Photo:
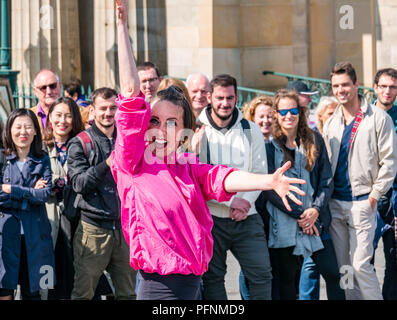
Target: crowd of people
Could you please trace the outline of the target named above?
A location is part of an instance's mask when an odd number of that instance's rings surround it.
[[[0,210],[0,300],[13,300],[19,283],[22,300],[97,299],[155,300],[186,299],[227,300],[225,285],[228,250],[232,253],[241,267],[239,282],[241,298],[248,300],[318,300],[320,296],[320,275],[324,278],[328,300],[397,300],[397,265],[395,224],[397,211],[397,109],[394,105],[397,94],[397,70],[389,68],[379,70],[374,78],[375,101],[369,101],[359,93],[359,84],[354,67],[348,62],[337,63],[330,72],[332,95],[322,96],[315,110],[315,127],[309,123],[311,97],[314,93],[302,82],[294,81],[276,92],[275,96],[258,96],[239,110],[236,78],[228,74],[218,74],[211,79],[199,72],[189,75],[185,82],[174,78],[163,78],[152,61],[136,66],[128,33],[128,1],[116,0],[116,15],[120,92],[106,86],[93,90],[90,106],[81,92],[79,81],[62,86],[59,76],[50,69],[39,70],[32,85],[39,104],[31,109],[18,109],[10,113],[2,132]],[[385,260],[385,278],[381,289],[374,267],[374,252],[382,236]]]

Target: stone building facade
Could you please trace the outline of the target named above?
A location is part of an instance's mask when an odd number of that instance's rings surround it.
[[[189,73],[201,71],[211,76],[226,72],[235,76],[241,86],[269,90],[273,90],[285,85],[285,79],[274,76],[264,76],[261,71],[268,70],[327,79],[330,69],[336,61],[350,60],[358,70],[360,83],[370,86],[376,69],[388,66],[397,67],[397,45],[394,41],[397,37],[397,0],[130,0],[130,15],[129,28],[134,53],[138,62],[150,60],[157,64],[163,74],[185,78]],[[105,86],[117,87],[117,49],[115,23],[115,9],[113,1],[107,0],[11,0],[11,19],[12,69],[20,71],[18,84],[31,84],[35,73],[42,68],[50,68],[56,70],[65,82],[73,78],[82,79],[83,83],[94,87]]]

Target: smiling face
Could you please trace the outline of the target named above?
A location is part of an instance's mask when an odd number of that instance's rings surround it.
[[[36,77],[34,81],[34,92],[43,108],[47,109],[46,113],[49,108],[55,100],[61,96],[61,86],[55,74],[49,70],[44,70],[39,73]]]
[[[391,107],[393,104],[396,98],[397,94],[397,79],[385,74],[379,77],[378,84],[374,84],[374,89],[378,97],[377,97],[380,103],[387,108]]]
[[[355,84],[347,73],[343,73],[341,74],[334,74],[331,79],[331,84],[333,93],[337,100],[344,106],[348,106],[354,103],[355,100],[358,96],[358,89],[359,85],[357,80]]]
[[[149,142],[151,151],[158,157],[163,160],[165,156],[167,156],[176,151],[179,145],[182,132],[184,128],[183,112],[183,108],[174,104],[174,103],[164,100],[156,100],[152,106],[151,113],[151,117],[146,138]]]
[[[11,135],[12,141],[17,149],[30,149],[30,147],[36,134],[36,133],[32,119],[28,116],[18,116],[14,121],[11,127]]]
[[[203,75],[198,75],[189,80],[187,87],[190,97],[192,101],[192,107],[198,116],[202,109],[203,109],[209,104],[210,90],[209,82],[207,78]]]
[[[118,107],[115,101],[117,96],[113,96],[107,99],[100,96],[97,96],[93,104],[92,114],[95,120],[95,124],[100,128],[109,128],[114,126],[115,122],[114,118]]]
[[[211,96],[212,109],[211,114],[214,120],[218,119],[221,121],[227,121],[231,119],[236,102],[236,94],[233,86],[222,87],[224,86],[217,86],[213,88]]]
[[[282,130],[286,132],[291,131],[297,131],[298,126],[299,122],[299,112],[298,110],[298,114],[294,115],[292,114],[297,107],[299,111],[299,106],[295,100],[287,97],[280,99],[277,106],[277,111],[275,111],[275,115],[278,122]],[[283,115],[278,112],[287,112],[286,115],[283,116]],[[287,110],[291,110],[292,111],[288,111],[288,113]],[[282,111],[282,110],[286,110],[286,111]]]
[[[67,138],[72,130],[72,125],[73,119],[72,114],[68,105],[64,103],[59,103],[61,104],[56,105],[49,116],[49,120],[52,127],[55,140],[58,138],[56,137]]]
[[[272,106],[267,105],[263,104],[259,104],[255,109],[254,117],[253,120],[260,128],[265,140],[266,140],[270,137],[272,129],[273,119],[273,115],[274,115],[273,111]]]

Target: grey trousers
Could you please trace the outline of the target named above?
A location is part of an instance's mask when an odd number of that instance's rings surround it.
[[[374,267],[370,262],[374,253],[373,243],[376,226],[375,212],[371,207],[368,199],[359,201],[354,201],[350,202],[331,199],[329,205],[332,217],[332,221],[329,229],[333,242],[339,267],[342,274],[341,279],[345,284],[345,292],[347,300],[383,300],[379,283]],[[349,279],[349,272],[354,276]]]
[[[272,277],[269,254],[262,220],[259,214],[249,215],[244,221],[237,222],[229,218],[220,218],[213,216],[214,224],[212,231],[214,242],[213,256],[209,264],[209,269],[203,276],[203,297],[207,300],[226,300],[227,296],[225,288],[226,260],[228,250],[230,250],[239,263],[248,283],[251,299],[264,300],[271,300]]]

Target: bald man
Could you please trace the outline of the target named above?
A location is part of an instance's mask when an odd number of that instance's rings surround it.
[[[188,76],[186,83],[189,94],[192,101],[192,106],[195,117],[197,118],[201,112],[210,102],[210,85],[208,77],[202,73],[195,73]]]
[[[56,73],[51,70],[47,69],[41,69],[36,75],[33,82],[33,90],[38,99],[38,104],[31,109],[36,115],[39,121],[42,133],[44,132],[48,112],[50,107],[55,100],[61,96],[61,85],[59,77]]]

